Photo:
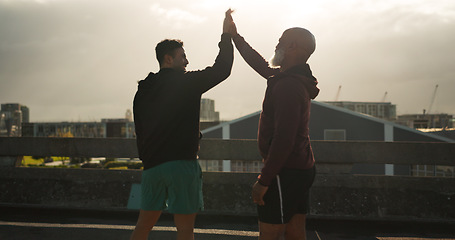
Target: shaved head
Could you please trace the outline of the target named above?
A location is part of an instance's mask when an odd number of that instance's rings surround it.
[[[298,46],[298,47],[302,49],[304,54],[306,58],[309,58],[311,54],[315,51],[316,44],[314,35],[309,31],[307,29],[298,27],[296,27],[285,30],[282,36],[282,38],[284,38],[288,41],[295,42]]]
[[[294,66],[298,64],[305,64],[309,58],[315,50],[316,44],[314,35],[306,29],[298,27],[294,27],[296,28],[291,28],[284,31],[275,49],[275,53],[269,62],[270,66],[275,67],[280,67],[280,70],[283,71],[290,67]]]

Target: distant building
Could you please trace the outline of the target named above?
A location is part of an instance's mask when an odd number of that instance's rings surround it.
[[[133,113],[128,109],[125,113],[125,118],[105,119],[101,119],[101,122],[48,122],[36,123],[22,122],[22,136],[35,137],[77,137],[100,138],[112,137],[135,138],[135,126],[133,120]],[[201,118],[200,128],[201,130],[215,126],[220,124],[219,117],[219,112],[214,112],[214,100],[208,99],[201,99]],[[0,123],[0,127],[7,124],[2,116]],[[0,131],[0,137],[3,132]]]
[[[311,108],[310,131],[309,133],[312,140],[365,141],[403,141],[448,142],[455,142],[451,139],[427,133],[378,118],[348,110],[322,102],[312,101]],[[239,118],[201,131],[208,138],[229,139],[257,139],[257,134],[260,111]]]
[[[200,114],[200,121],[203,122],[218,122],[220,121],[220,117],[219,112],[216,112],[215,109],[215,101],[211,99],[203,99],[205,98],[201,99]]]
[[[22,122],[26,123],[30,122],[30,111],[28,107],[21,105],[22,118]]]
[[[24,137],[77,137],[98,138],[102,138],[106,137],[106,124],[98,122],[43,122],[39,123],[22,123],[22,130],[23,128],[22,135]]]
[[[361,102],[339,101],[325,101],[324,103],[343,108],[356,112],[365,114],[376,117],[382,119],[392,121],[396,119],[396,105],[389,102]]]
[[[5,114],[0,112],[0,137],[8,136],[8,131],[6,125],[7,127],[6,122],[6,116]]]
[[[128,109],[125,114],[125,118],[107,119],[102,119],[101,122],[46,122],[36,123],[22,122],[22,136],[27,137],[70,137],[93,138],[122,137],[120,138],[134,138],[135,136],[134,122],[132,120],[132,115],[131,110]]]
[[[27,137],[72,137],[95,138],[120,137],[123,138],[135,138],[134,122],[132,122],[132,117],[131,110],[126,110],[125,118],[111,119],[102,119],[101,122],[54,122],[32,123],[22,123],[22,136]]]
[[[129,109],[128,108],[125,114],[125,120],[126,118],[129,122],[133,122],[133,115],[131,110]]]
[[[398,116],[397,123],[408,127],[417,129],[438,128],[444,129],[447,128],[454,128],[453,121],[453,115],[445,114],[427,114],[410,114],[402,115]]]
[[[105,124],[106,130],[105,137],[118,137],[131,138],[135,137],[135,131],[134,122],[130,121],[127,117],[123,119],[102,119],[101,122]]]
[[[29,108],[18,103],[7,103],[5,104],[1,104],[0,117],[0,136],[21,136],[21,127],[23,122],[29,122],[30,117],[29,116]]]
[[[22,136],[27,137],[70,137],[93,138],[101,138],[114,137],[131,138],[135,137],[134,128],[134,123],[121,119],[124,121],[113,121],[113,119],[105,120],[102,122],[55,122],[33,123],[23,123],[22,127],[23,129]]]
[[[444,137],[449,138],[455,141],[455,128],[448,128],[438,129],[432,128],[430,129],[419,129],[420,131],[424,131],[428,133]]]
[[[335,106],[327,103],[312,101],[311,108],[310,130],[309,135],[312,140],[360,141],[384,141],[388,142],[399,141],[440,142],[455,142],[455,141],[449,138],[432,134],[426,133],[388,121]],[[257,139],[257,134],[260,111],[242,117],[204,130],[202,132],[205,138],[232,139]],[[354,164],[352,171],[355,174],[403,175],[422,175],[422,165],[404,166],[400,165]],[[217,168],[226,171],[238,171],[247,169],[249,171],[256,171],[262,167],[261,161],[246,161],[242,162],[236,161],[222,161],[214,164],[205,163],[200,165],[208,169]],[[437,174],[441,166],[430,166],[424,165],[430,169],[436,170],[425,174]]]

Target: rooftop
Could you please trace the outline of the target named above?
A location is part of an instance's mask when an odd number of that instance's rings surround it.
[[[455,239],[455,178],[441,177],[425,177],[396,175],[392,166],[434,165],[455,166],[455,143],[397,142],[313,141],[313,147],[317,161],[318,174],[311,190],[311,206],[307,226],[309,239]],[[128,239],[135,224],[138,212],[134,203],[138,197],[135,190],[140,182],[141,170],[130,170],[36,168],[15,167],[21,156],[48,156],[133,158],[138,156],[134,139],[43,138],[0,138],[0,217],[0,239]],[[198,216],[196,223],[196,239],[257,239],[258,231],[255,207],[250,198],[251,184],[258,177],[256,173],[203,172],[205,211]],[[235,160],[252,161],[260,159],[257,150],[257,143],[253,140],[202,140],[200,155],[202,160]],[[171,215],[163,215],[152,234],[157,239],[174,239],[175,235]],[[352,168],[359,164],[371,164],[388,171],[375,175],[352,174]]]
[[[127,211],[90,211],[54,209],[0,207],[1,214],[0,219],[0,239],[11,239],[18,240],[41,239],[51,240],[55,239],[76,240],[84,239],[88,240],[111,239],[128,239],[135,225],[137,218],[137,212]],[[309,216],[307,223],[307,240],[331,240],[340,239],[363,240],[375,240],[380,239],[389,240],[455,239],[455,223],[437,223],[429,221],[414,222],[400,221],[367,221],[335,219],[322,219]],[[195,239],[202,240],[207,239],[227,240],[258,239],[258,229],[256,217],[208,215],[202,213],[197,217],[195,229]],[[171,215],[164,213],[150,235],[150,239],[175,239],[176,234]]]

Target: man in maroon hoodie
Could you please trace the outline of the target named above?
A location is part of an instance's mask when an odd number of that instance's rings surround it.
[[[306,239],[305,226],[305,217],[309,210],[309,190],[314,180],[315,174],[314,159],[309,137],[309,126],[311,99],[315,98],[319,92],[316,79],[312,74],[307,61],[315,49],[315,38],[308,30],[301,28],[292,28],[284,31],[275,50],[275,54],[271,61],[272,68],[237,32],[234,22],[232,22],[231,33],[236,47],[246,62],[263,77],[267,79],[267,88],[263,102],[263,107],[260,118],[258,136],[259,149],[263,158],[264,166],[259,177],[252,190],[253,201],[258,205],[258,212],[260,232],[260,239],[282,239],[283,235],[287,239]]]

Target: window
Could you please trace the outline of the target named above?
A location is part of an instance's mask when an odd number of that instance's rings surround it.
[[[375,105],[368,105],[367,108],[367,114],[373,116],[377,116],[377,106]]]
[[[413,165],[411,169],[411,175],[414,176],[428,176],[449,177],[455,177],[455,167],[451,166],[443,166],[435,165],[437,166],[431,165]]]
[[[384,118],[386,117],[385,114],[385,106],[383,105],[379,105],[378,108],[378,112],[377,116],[380,118]]]
[[[355,106],[357,112],[364,113],[366,113],[366,109],[365,105],[361,104],[359,104]]]

